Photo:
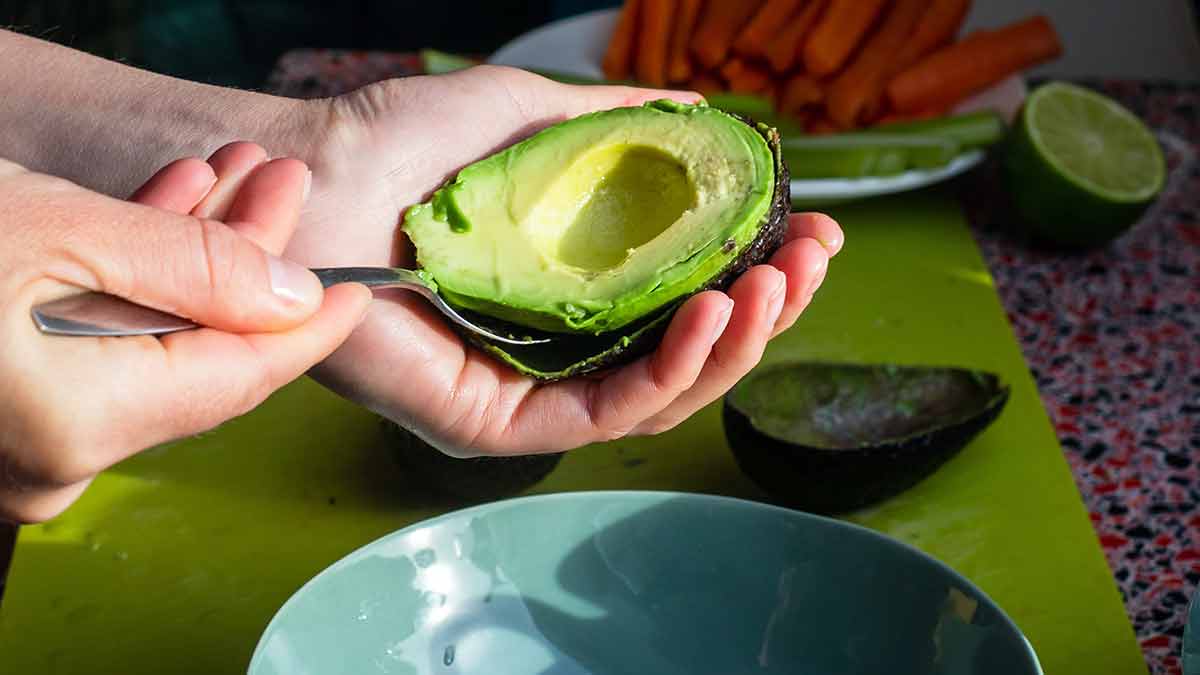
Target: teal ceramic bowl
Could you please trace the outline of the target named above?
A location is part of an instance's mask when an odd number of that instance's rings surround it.
[[[1028,642],[1002,611],[966,579],[926,555],[862,527],[786,509],[722,497],[658,492],[586,492],[513,499],[454,512],[393,533],[353,553],[316,576],[283,605],[262,636],[249,667],[252,674],[403,673],[409,675],[675,675],[775,673],[826,675],[1032,675],[1042,673]]]

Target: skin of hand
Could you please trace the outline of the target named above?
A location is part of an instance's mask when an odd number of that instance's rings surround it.
[[[41,172],[65,177],[93,189],[124,198],[152,170],[179,156],[206,156],[234,138],[256,139],[273,155],[302,158],[313,170],[313,191],[286,255],[308,266],[412,264],[399,224],[405,208],[420,202],[462,167],[555,122],[590,111],[640,103],[662,97],[693,101],[697,95],[619,87],[569,87],[517,70],[486,66],[448,75],[385,81],[335,99],[297,100],[188,82],[143,71],[0,29],[0,146],[0,154]],[[363,324],[341,348],[312,373],[327,386],[404,425],[447,453],[460,456],[556,451],[629,434],[649,434],[669,429],[709,402],[716,400],[759,360],[767,339],[792,324],[820,285],[829,260],[843,245],[838,224],[819,214],[793,214],[787,243],[765,264],[749,270],[725,293],[705,292],[690,300],[678,313],[660,348],[651,356],[605,376],[540,386],[463,345],[422,299],[394,292],[373,303]]]
[[[785,243],[766,263],[749,269],[725,292],[708,291],[692,297],[680,308],[656,352],[604,375],[541,385],[465,345],[421,298],[397,292],[372,305],[363,322],[346,343],[314,370],[314,376],[332,389],[409,428],[436,447],[456,457],[562,451],[593,442],[666,431],[722,395],[759,361],[768,339],[793,325],[823,281],[830,258],[840,250],[844,238],[836,222],[822,214],[793,214]],[[359,265],[411,266],[414,262],[399,226],[405,208],[422,201],[462,167],[554,123],[588,112],[667,98],[694,103],[696,94],[606,86],[566,86],[517,69],[483,66],[439,77],[415,77],[381,82],[333,100],[316,103],[325,122],[310,160],[314,173],[313,194],[286,254],[310,266]]]
[[[13,163],[0,161],[0,302],[6,310],[0,315],[0,519],[34,523],[54,516],[76,499],[99,471],[146,447],[205,430],[251,409],[272,392],[327,356],[359,324],[372,295],[359,284],[343,284],[324,291],[311,272],[278,256],[294,230],[310,174],[304,163],[287,158],[267,162],[265,150],[247,142],[223,147],[208,160],[179,160],[156,173],[127,203],[98,194],[64,180],[28,171]],[[87,338],[42,336],[29,317],[33,305],[82,290],[100,290],[195,320],[209,327],[158,337]]]

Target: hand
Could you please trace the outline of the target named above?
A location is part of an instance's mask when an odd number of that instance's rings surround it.
[[[767,263],[748,270],[726,293],[705,291],[682,305],[656,353],[603,376],[540,385],[465,345],[421,298],[400,294],[373,304],[359,330],[313,373],[331,388],[406,426],[443,451],[460,456],[558,451],[631,434],[652,434],[669,429],[720,396],[758,362],[768,339],[792,325],[823,280],[828,261],[841,247],[843,234],[835,222],[821,214],[793,215],[786,243]],[[463,166],[507,146],[545,126],[590,111],[637,104],[663,97],[694,103],[696,94],[615,87],[565,86],[519,70],[483,66],[447,76],[411,78],[380,83],[327,103],[328,133],[315,157],[313,197],[287,253],[308,265],[410,265],[398,227],[404,208],[422,201]]]
[[[358,285],[343,285],[323,291],[311,272],[277,257],[295,228],[308,172],[303,162],[285,159],[266,162],[263,149],[242,142],[221,149],[207,162],[183,159],[164,168],[138,191],[130,205],[0,160],[0,321],[0,518],[29,522],[48,519],[72,503],[99,471],[144,448],[207,429],[247,411],[331,352],[355,327],[370,300],[370,292]],[[212,327],[155,337],[90,338],[44,336],[37,331],[30,317],[31,306],[82,289],[101,290],[192,319]]]

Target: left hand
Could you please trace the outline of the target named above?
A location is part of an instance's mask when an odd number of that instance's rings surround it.
[[[652,434],[671,428],[722,395],[758,362],[769,339],[792,325],[822,282],[830,258],[842,247],[842,231],[832,219],[820,214],[793,214],[786,243],[767,263],[748,270],[726,293],[711,291],[698,294],[681,306],[657,352],[598,378],[582,378],[542,386],[465,345],[423,299],[404,293],[373,304],[360,328],[313,373],[329,387],[406,426],[443,451],[460,456],[558,451],[632,434]],[[314,172],[313,192],[299,229],[287,250],[288,256],[310,266],[363,265],[411,266],[399,225],[406,207],[420,202],[459,169],[549,125],[590,111],[633,105],[664,97],[695,103],[697,94],[606,86],[566,86],[523,71],[497,67],[478,67],[450,75],[385,81],[318,105],[327,122],[309,162]]]

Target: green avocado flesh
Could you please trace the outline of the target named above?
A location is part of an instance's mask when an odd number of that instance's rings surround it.
[[[744,379],[730,392],[730,404],[749,417],[753,426],[761,432],[779,440],[823,449],[858,448],[898,441],[962,422],[989,408],[1003,393],[993,376],[959,369],[888,366],[862,366],[843,364],[806,364],[780,368],[766,368]]]
[[[422,272],[437,283],[441,296],[457,307],[522,327],[549,332],[599,335],[633,329],[709,284],[750,246],[767,223],[776,193],[777,161],[764,131],[720,110],[659,100],[642,106],[591,113],[556,125],[468,167],[425,203],[409,208],[402,227],[414,245]]]

